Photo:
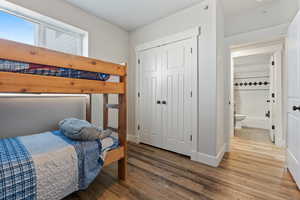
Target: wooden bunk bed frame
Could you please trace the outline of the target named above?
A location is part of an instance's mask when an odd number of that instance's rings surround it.
[[[126,92],[127,66],[112,63],[80,56],[71,55],[42,48],[28,45],[6,40],[0,39],[0,59],[45,65],[102,73],[119,76],[121,81],[117,83],[94,80],[90,80],[50,76],[26,74],[10,72],[0,72],[0,93],[48,93],[71,94],[89,94],[89,102],[87,105],[87,120],[91,122],[91,94],[103,94],[103,125],[105,129],[110,129],[118,132],[120,147],[119,147],[108,152],[103,166],[106,166],[118,161],[118,177],[122,180],[126,180],[127,174],[127,118],[126,100],[127,102]],[[118,122],[118,128],[114,128],[108,127],[108,109],[119,109]],[[108,94],[118,94],[118,104],[108,104]]]

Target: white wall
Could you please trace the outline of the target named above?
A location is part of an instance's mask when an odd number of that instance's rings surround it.
[[[217,81],[217,74],[221,80],[223,58],[222,47],[217,51],[216,47],[217,43],[221,46],[223,42],[223,26],[217,27],[217,12],[220,17],[219,25],[223,24],[222,19],[221,6],[217,11],[217,1],[213,0],[206,0],[201,3],[176,13],[172,15],[138,29],[130,33],[130,52],[129,63],[132,68],[130,74],[134,74],[136,70],[136,63],[135,48],[137,45],[152,41],[166,36],[185,31],[185,30],[199,26],[201,27],[201,34],[199,40],[199,55],[198,59],[199,63],[198,73],[199,79],[199,118],[198,153],[201,155],[215,158],[218,153],[219,147],[216,146],[223,146],[223,133],[222,122],[219,123],[217,119],[217,112],[222,113],[223,106],[222,91],[224,91],[223,83]],[[132,81],[130,85],[132,92],[136,87],[136,83]],[[134,95],[131,95],[129,101],[134,103],[136,99]],[[218,94],[222,98],[217,107],[217,98]],[[135,135],[135,127],[133,123],[131,132]],[[220,121],[223,119],[224,115],[222,114],[218,117]],[[129,120],[132,122],[136,119],[133,111],[133,120]],[[130,79],[135,80],[132,76]],[[220,33],[217,37],[217,32]]]
[[[223,151],[225,147],[224,126],[225,126],[224,121],[224,101],[228,103],[228,102],[225,98],[225,92],[224,88],[225,80],[224,71],[225,65],[224,61],[225,35],[225,26],[223,6],[221,2],[222,1],[216,1],[216,14],[217,20],[216,18],[217,24],[216,28],[217,36],[217,69],[217,148],[216,153],[219,153]]]
[[[31,10],[63,22],[74,26],[84,30],[88,32],[89,36],[89,57],[92,57],[116,63],[123,63],[128,61],[128,33],[120,28],[85,12],[80,9],[73,6],[69,4],[64,1],[58,0],[52,0],[47,2],[38,0],[8,0],[11,2]],[[93,95],[93,120],[98,126],[100,121],[102,124],[102,104],[100,95]],[[132,109],[130,106],[128,110]]]

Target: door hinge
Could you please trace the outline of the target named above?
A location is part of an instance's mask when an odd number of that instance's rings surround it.
[[[140,130],[140,125],[138,125],[137,130]]]
[[[190,92],[190,96],[192,99],[193,95],[193,92],[191,90]]]
[[[138,98],[140,98],[140,92],[138,92]]]
[[[273,134],[273,139],[272,143],[275,144],[275,134]]]
[[[191,55],[193,52],[193,48],[190,49]]]
[[[272,93],[272,98],[275,98],[275,93]]]
[[[141,61],[139,60],[141,59],[138,59],[138,63],[139,65]]]
[[[272,66],[275,66],[275,61],[272,61]]]
[[[272,125],[272,130],[275,130],[275,125]]]
[[[193,138],[191,134],[190,136],[190,140],[191,142]]]

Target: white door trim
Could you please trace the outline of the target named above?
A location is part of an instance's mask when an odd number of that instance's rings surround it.
[[[179,33],[146,43],[139,45],[135,48],[136,58],[136,75],[135,73],[136,79],[136,102],[135,106],[136,112],[135,127],[136,133],[136,141],[139,142],[140,135],[140,131],[139,127],[141,116],[140,100],[139,95],[141,81],[140,78],[139,53],[145,50],[169,44],[171,43],[188,39],[192,39],[193,41],[192,49],[193,53],[192,60],[192,65],[193,77],[191,77],[193,81],[192,86],[192,93],[193,91],[192,100],[193,115],[192,120],[192,147],[191,152],[197,152],[198,140],[198,39],[200,35],[200,27],[195,27],[195,28]]]
[[[277,132],[280,137],[276,137],[275,144],[278,146],[282,147],[286,146],[286,141],[284,133],[284,126],[283,122],[287,120],[282,119],[283,113],[283,98],[284,100],[283,93],[283,89],[282,85],[284,79],[283,78],[283,67],[285,64],[283,61],[282,56],[285,56],[284,45],[284,41],[281,41],[280,44],[270,45],[268,46],[241,50],[243,49],[235,50],[233,48],[231,55],[231,81],[230,85],[231,91],[231,97],[230,102],[231,100],[230,111],[230,118],[234,118],[234,98],[233,94],[234,94],[233,90],[234,62],[234,58],[238,58],[238,57],[255,55],[273,53],[276,57],[276,54],[280,54],[280,58],[275,59],[275,60],[279,59],[280,61],[280,67],[276,68],[277,72],[280,76],[280,79],[276,79],[280,82],[276,84],[281,86],[280,88],[276,88],[276,93],[278,101],[276,110],[278,111],[279,121],[278,119],[277,128],[278,132]],[[229,137],[232,137],[233,135],[234,128],[233,121],[230,121],[230,132]]]
[[[190,38],[196,38],[199,36],[200,32],[200,27],[196,27],[186,31],[175,34],[158,39],[153,41],[144,43],[136,46],[135,51],[137,52],[146,50],[152,48],[157,47],[171,43],[183,40]]]

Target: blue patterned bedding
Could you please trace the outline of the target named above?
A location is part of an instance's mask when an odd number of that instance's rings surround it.
[[[77,70],[66,68],[52,66],[42,65],[30,63],[19,62],[0,59],[0,71],[9,72],[22,73],[29,74],[33,74],[49,76],[54,76],[70,78],[86,79],[91,80],[107,81],[110,77],[110,75],[108,74],[92,72],[87,71]]]
[[[36,199],[36,174],[34,168],[33,160],[23,144],[16,138],[12,138],[10,139],[6,139],[0,140],[0,194],[0,199],[12,200],[19,199]]]
[[[67,138],[59,131],[53,131],[40,134],[0,140],[0,199],[11,200],[30,200],[41,199],[54,200],[61,199],[74,192],[79,190],[86,189],[99,173],[103,167],[106,152],[119,146],[119,140],[112,136],[104,139],[104,140],[80,142],[71,140]]]

